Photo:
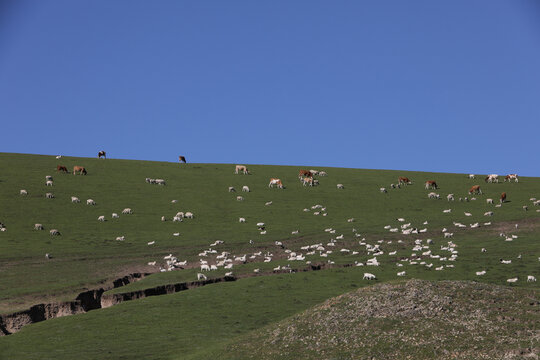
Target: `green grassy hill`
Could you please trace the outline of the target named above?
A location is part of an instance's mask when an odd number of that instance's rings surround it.
[[[235,263],[232,271],[237,275],[252,275],[255,267],[268,274],[277,266],[306,267],[305,262],[345,264],[364,263],[373,256],[359,241],[381,245],[380,267],[353,267],[306,273],[254,277],[171,295],[143,299],[96,311],[27,326],[18,333],[0,339],[0,346],[10,358],[26,358],[20,347],[27,341],[35,343],[35,353],[48,353],[53,358],[70,358],[82,352],[89,358],[119,358],[133,354],[134,347],[148,358],[205,358],[204,354],[218,351],[235,337],[308,308],[328,298],[368,284],[361,276],[366,271],[376,274],[378,282],[397,280],[397,271],[406,271],[406,278],[437,280],[474,280],[506,286],[506,279],[517,276],[519,280],[514,286],[537,289],[537,283],[526,283],[527,275],[539,276],[540,247],[538,240],[540,217],[529,198],[540,197],[540,178],[521,178],[519,183],[485,184],[480,176],[474,181],[461,174],[453,174],[332,168],[247,165],[252,175],[235,175],[233,164],[180,164],[155,162],[10,154],[0,154],[0,220],[8,230],[0,233],[0,313],[10,313],[38,303],[73,299],[81,291],[98,287],[128,273],[139,272],[157,273],[113,292],[124,292],[177,282],[195,280],[201,252],[217,240],[225,242],[213,248],[240,256],[271,252],[274,260],[265,264],[261,255],[243,264]],[[428,238],[435,242],[428,249],[443,258],[451,254],[439,248],[451,240],[460,254],[455,262],[443,261],[418,254],[431,268],[402,261],[411,257],[414,240],[422,238],[424,247]],[[297,179],[298,170],[312,168],[328,172],[317,187],[304,187]],[[321,258],[319,251],[302,261],[287,261],[288,250],[306,255],[302,247],[319,243],[332,252]],[[188,262],[187,269],[163,273],[158,271],[168,253]],[[86,166],[87,176],[55,172],[57,164]],[[473,184],[480,184],[485,192],[472,202],[458,201]],[[427,180],[437,180],[441,200],[428,199],[423,183]],[[427,232],[416,234],[391,233],[384,226],[398,227],[404,223]],[[486,203],[486,198],[498,199],[502,191],[508,193],[508,202],[497,208]],[[195,216],[180,223],[170,221],[178,211],[192,211]],[[408,176],[414,183],[399,189],[390,189],[399,176]],[[270,177],[281,177],[286,189],[267,188]],[[146,177],[166,179],[166,186],[145,183]],[[53,175],[55,186],[45,186],[45,175]],[[453,239],[443,239],[443,227],[454,233]],[[267,233],[263,236],[255,225],[264,221]],[[225,269],[206,273],[208,277],[223,276]],[[342,234],[344,238],[331,247],[326,244]],[[34,231],[34,223],[44,224],[45,231]],[[501,234],[518,236],[512,241],[505,241]],[[449,203],[445,196],[452,192],[457,200]],[[120,212],[129,206],[134,213],[126,216]],[[49,229],[61,231],[61,236],[50,236]],[[54,192],[55,199],[45,199],[45,192]],[[513,260],[511,264],[500,265],[500,258]],[[486,270],[486,276],[476,277],[475,271]],[[250,186],[251,192],[241,193],[242,185]],[[78,196],[82,203],[71,203],[71,196]],[[452,222],[466,223],[467,228],[458,228]],[[95,206],[85,204],[89,197],[96,202]],[[484,217],[486,211],[494,211],[494,217]],[[228,186],[234,186],[238,192],[229,193]],[[333,234],[323,231],[329,227],[337,231]],[[380,193],[379,187],[387,187],[388,193]],[[480,222],[480,228],[469,228],[475,222]],[[204,258],[215,264],[214,255]],[[341,191],[335,187],[339,182],[345,186]],[[28,195],[20,195],[20,189],[27,189]],[[120,214],[118,219],[110,218],[113,212]],[[125,236],[125,241],[115,241],[117,236]],[[96,220],[102,215],[106,217],[105,223]],[[311,208],[319,203],[325,210]],[[247,218],[245,223],[239,223],[239,217]],[[156,260],[156,267],[146,264]],[[453,209],[449,215],[443,209]]]

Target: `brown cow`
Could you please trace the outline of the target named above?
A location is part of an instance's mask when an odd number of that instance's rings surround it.
[[[283,185],[281,180],[276,178],[271,178],[269,183],[268,187],[273,187],[275,184],[278,188],[283,189]]]
[[[312,173],[308,170],[300,170],[298,175],[300,180],[301,180],[305,177],[312,177]]]
[[[412,183],[409,178],[405,177],[399,177],[398,180],[398,184],[408,184],[406,185],[412,184]]]
[[[427,181],[426,181],[425,185],[425,189],[438,189],[437,183],[435,181],[431,180]]]
[[[500,202],[501,204],[505,202],[506,200],[506,192],[503,192],[500,197]]]
[[[482,193],[481,189],[479,185],[475,185],[471,187],[469,191],[469,194],[482,194]]]
[[[102,157],[106,159],[106,152],[102,150],[98,152],[98,158],[101,158]]]
[[[76,175],[77,172],[82,175],[87,175],[87,172],[85,168],[81,166],[74,166],[73,169],[73,175]]]
[[[67,167],[66,166],[58,165],[57,166],[57,171],[62,171],[66,173],[68,173]]]
[[[187,162],[185,157],[183,156],[179,156],[179,162],[182,163],[186,164]]]

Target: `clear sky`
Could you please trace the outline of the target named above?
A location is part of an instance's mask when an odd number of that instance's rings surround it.
[[[538,156],[540,148],[540,2],[535,0],[369,1],[256,1],[16,0],[0,0],[0,151],[93,157],[103,148],[111,158],[177,161],[177,155],[186,155],[188,162],[274,164],[478,173],[516,173],[540,177]]]

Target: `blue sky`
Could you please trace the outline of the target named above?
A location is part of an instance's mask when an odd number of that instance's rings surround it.
[[[474,1],[208,1],[0,0],[0,120],[2,131],[0,151],[81,156],[95,156],[101,148],[112,158],[176,161],[179,154],[185,155],[189,162],[279,164],[476,173],[516,173],[540,177],[537,158],[540,135],[540,2],[486,0]]]

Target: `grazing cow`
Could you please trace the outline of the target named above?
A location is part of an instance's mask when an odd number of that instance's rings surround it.
[[[500,202],[501,204],[505,202],[506,200],[507,195],[506,192],[503,192],[500,197]]]
[[[275,184],[278,188],[283,189],[283,185],[281,180],[277,178],[271,178],[269,183],[268,187],[274,187]]]
[[[311,177],[305,177],[302,179],[303,185],[303,186],[310,185],[308,186],[313,186],[313,178]]]
[[[496,174],[490,174],[485,178],[485,182],[488,183],[498,183],[498,175]]]
[[[241,171],[244,174],[249,174],[249,172],[246,166],[242,165],[236,165],[235,170],[235,174],[239,174]]]
[[[509,181],[507,182],[511,182],[513,179],[516,183],[519,182],[518,177],[518,175],[516,174],[510,174],[505,177],[504,182]]]
[[[433,180],[429,180],[427,182],[426,180],[425,186],[426,191],[428,189],[438,189],[437,183]]]
[[[102,157],[106,159],[106,152],[102,150],[98,152],[98,158],[102,158]]]
[[[87,175],[87,171],[84,167],[80,166],[74,166],[73,169],[73,175],[77,175],[75,174],[78,173],[82,175]]]
[[[482,193],[481,189],[479,185],[475,185],[471,187],[469,191],[469,194],[482,194]]]
[[[57,166],[57,170],[55,171],[59,172],[57,171],[62,171],[66,173],[68,173],[67,167],[66,166],[58,165]]]
[[[182,163],[186,164],[187,162],[185,157],[183,156],[179,156],[179,162]]]
[[[411,180],[409,178],[405,177],[398,177],[398,184],[404,184],[408,185],[412,184]]]
[[[300,170],[299,173],[298,177],[302,180],[303,178],[307,177],[311,177],[313,176],[311,172],[308,170]]]

